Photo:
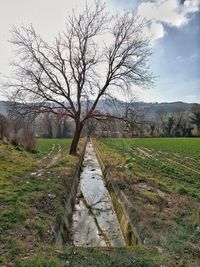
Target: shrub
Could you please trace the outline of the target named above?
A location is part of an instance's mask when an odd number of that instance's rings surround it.
[[[11,132],[9,136],[10,143],[15,146],[16,146],[20,143],[19,142],[17,135],[13,132]]]
[[[34,137],[31,131],[27,128],[22,128],[18,131],[17,136],[20,144],[22,144],[24,148],[28,151],[30,151],[34,150],[35,146],[36,146],[36,142]]]

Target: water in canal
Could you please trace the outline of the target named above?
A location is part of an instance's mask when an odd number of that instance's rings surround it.
[[[86,247],[121,247],[125,246],[125,241],[116,215],[114,209],[110,196],[103,180],[102,173],[93,147],[92,142],[87,142],[86,149],[80,178],[80,182],[76,198],[75,210],[73,216],[73,225],[72,229],[73,241],[75,246]]]

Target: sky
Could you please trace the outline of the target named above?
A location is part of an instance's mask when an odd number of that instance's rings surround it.
[[[148,89],[134,87],[135,96],[141,101],[150,102],[170,102],[174,101],[195,102],[200,103],[200,0],[107,0],[106,3],[108,8],[111,13],[122,12],[126,10],[132,11],[136,14],[149,20],[149,27],[145,30],[152,35],[152,43],[151,43],[153,54],[150,60],[151,69],[156,77],[155,87]],[[57,34],[65,28],[65,20],[73,8],[82,9],[86,2],[82,0],[8,0],[0,0],[0,73],[8,76],[11,71],[9,64],[14,58],[15,54],[13,53],[14,49],[13,45],[8,42],[11,36],[10,31],[13,25],[17,26],[33,24],[37,32],[39,32],[44,39],[50,42]],[[86,0],[90,5],[96,0]],[[0,99],[3,99],[3,92],[0,91]]]

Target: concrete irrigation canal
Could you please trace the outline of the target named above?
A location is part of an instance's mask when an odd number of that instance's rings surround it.
[[[80,181],[76,198],[75,207],[73,216],[72,221],[72,236],[73,242],[75,246],[86,247],[121,247],[125,246],[125,242],[110,196],[108,191],[103,180],[102,173],[92,144],[89,140],[86,146],[85,154],[82,166],[82,171],[80,177]]]

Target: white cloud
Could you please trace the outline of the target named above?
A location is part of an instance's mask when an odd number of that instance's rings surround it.
[[[152,37],[153,41],[163,37],[165,35],[165,31],[163,25],[155,20],[152,20],[149,28],[150,34],[152,34]]]
[[[164,36],[164,30],[163,23],[165,23],[171,26],[177,27],[178,28],[188,23],[189,19],[188,15],[195,12],[199,11],[200,4],[199,0],[186,0],[183,5],[180,5],[180,2],[177,0],[159,0],[155,2],[145,2],[141,3],[138,7],[138,15],[151,21],[150,27],[149,29],[153,36],[154,41],[155,40],[161,38]]]
[[[133,86],[132,89],[132,95],[134,96],[135,100],[139,101],[150,102],[154,101],[154,99],[153,90],[148,90],[138,86]],[[127,99],[126,100],[127,102]]]
[[[49,42],[53,40],[59,31],[61,32],[65,29],[66,17],[71,13],[72,9],[78,10],[82,9],[85,5],[86,1],[89,5],[94,4],[95,0],[88,0],[84,1],[78,0],[58,0],[37,0],[33,1],[21,0],[16,1],[10,0],[5,1],[1,1],[0,16],[0,31],[1,35],[0,42],[0,74],[3,73],[7,75],[10,73],[9,63],[13,58],[13,54],[12,52],[14,48],[8,41],[11,37],[10,31],[13,25],[18,27],[22,25],[28,26],[32,23],[37,32],[39,32],[44,39]]]
[[[200,1],[198,0],[186,0],[184,3],[184,8],[186,12],[196,12],[200,10]]]

